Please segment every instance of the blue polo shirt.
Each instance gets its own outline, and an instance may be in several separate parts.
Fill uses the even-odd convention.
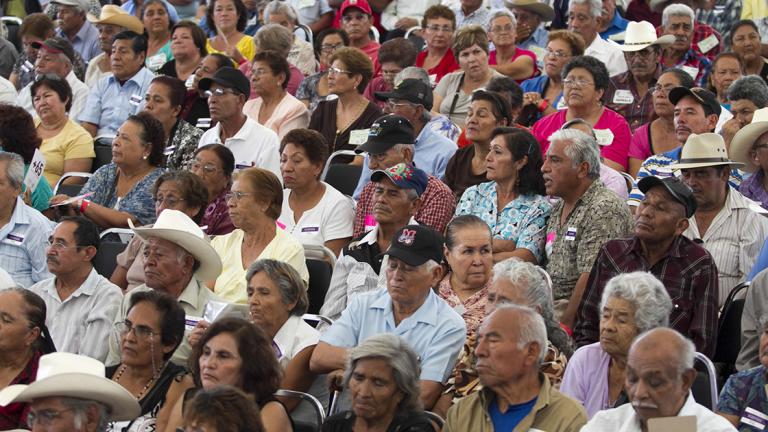
[[[616,8],[613,19],[609,27],[604,31],[599,33],[600,37],[607,40],[610,36],[620,33],[625,32],[629,21],[622,17]]]
[[[357,346],[371,336],[384,333],[394,334],[403,338],[414,350],[420,359],[421,365],[420,379],[439,382],[445,382],[451,373],[459,353],[463,347],[466,336],[466,326],[464,320],[444,301],[430,289],[427,297],[422,305],[414,314],[395,325],[391,299],[386,288],[380,288],[375,291],[359,295],[353,298],[338,320],[321,336],[320,341],[339,347],[350,348]]]
[[[56,35],[70,41],[74,50],[78,52],[86,64],[94,57],[102,53],[99,40],[99,33],[97,28],[90,22],[86,20],[73,39],[69,39],[60,29],[56,29]]]

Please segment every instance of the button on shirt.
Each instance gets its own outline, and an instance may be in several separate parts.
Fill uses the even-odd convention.
[[[585,49],[584,55],[588,55],[596,58],[604,63],[609,73],[609,76],[613,76],[627,71],[628,69],[623,53],[620,49],[618,44],[612,41],[607,41],[598,36],[596,36],[592,43]]]
[[[49,278],[34,285],[29,289],[44,299],[46,306],[46,323],[58,352],[68,352],[87,356],[103,362],[108,354],[108,346],[104,343],[113,331],[113,320],[123,298],[122,290],[92,269],[83,284],[68,297],[62,301],[55,285],[56,278]]]
[[[27,206],[20,197],[17,197],[14,211],[9,222],[4,226],[0,227],[0,264],[10,275],[16,283],[24,287],[29,287],[35,283],[53,276],[47,270],[46,258],[47,241],[53,229],[53,223],[39,212],[31,207]]]
[[[109,76],[100,80],[90,93],[86,105],[78,118],[79,122],[88,122],[98,126],[97,136],[116,136],[118,129],[129,116],[138,112],[151,82],[155,75],[146,68],[142,67],[136,74],[121,85],[115,76]]]
[[[443,383],[449,377],[459,353],[465,343],[466,329],[463,319],[430,289],[424,302],[413,314],[396,325],[392,308],[392,301],[386,288],[381,288],[373,292],[357,296],[344,311],[341,317],[321,336],[320,341],[339,347],[350,348],[355,347],[371,336],[383,333],[393,334],[402,337],[414,350],[420,359],[421,369],[420,379]]]
[[[655,118],[652,90],[662,72],[661,66],[657,66],[654,76],[648,84],[648,89],[643,97],[639,96],[635,79],[630,71],[611,77],[610,82],[603,99],[607,107],[620,114],[629,124],[631,130],[635,130],[642,125],[649,122]]]
[[[86,64],[94,57],[102,53],[99,40],[99,31],[90,21],[86,20],[83,25],[77,33],[74,38],[70,38],[59,29],[56,30],[56,35],[70,41],[74,50],[80,54]]]

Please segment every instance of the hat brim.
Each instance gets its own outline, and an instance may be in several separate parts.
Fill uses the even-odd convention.
[[[682,197],[660,178],[655,176],[646,176],[638,182],[638,189],[644,194],[656,186],[661,186],[679,203],[686,209],[686,217],[689,218],[695,213],[695,209],[689,209],[685,202],[685,199]]]
[[[669,167],[673,170],[677,170],[699,168],[711,167],[720,166],[731,166],[731,168],[740,168],[744,167],[744,164],[740,162],[730,161],[725,161],[721,162],[690,162],[673,164]]]
[[[732,139],[729,151],[731,158],[735,161],[743,163],[747,172],[753,172],[757,170],[758,166],[750,159],[750,152],[754,143],[760,136],[768,131],[768,121],[747,124],[737,132]]]
[[[384,153],[395,145],[397,144],[393,144],[378,142],[370,139],[363,144],[355,148],[354,151],[359,154],[366,152],[375,155]]]
[[[555,12],[553,8],[547,4],[537,2],[533,3],[525,4],[516,4],[512,2],[506,2],[507,7],[515,7],[530,11],[540,16],[543,22],[545,22],[554,20],[555,16]]]
[[[144,32],[144,27],[143,23],[132,15],[124,14],[116,14],[104,19],[99,19],[89,14],[87,17],[90,22],[94,24],[106,24],[119,26],[136,33],[141,34]]]
[[[119,384],[109,379],[88,374],[78,373],[67,373],[53,376],[36,381],[28,385],[11,385],[0,391],[0,407],[16,402],[29,402],[35,399],[50,397],[70,397],[100,402],[110,407],[108,415],[108,421],[129,421],[138,417],[141,413],[141,409],[137,400],[124,388]]]
[[[199,81],[198,87],[204,91],[209,90],[211,86],[215,83],[220,85],[223,87],[235,90],[239,93],[245,95],[246,97],[250,97],[250,93],[244,93],[229,81],[214,77],[204,78]]]
[[[622,44],[619,45],[619,49],[625,52],[632,52],[639,51],[653,45],[657,45],[663,48],[668,46],[674,43],[675,37],[672,35],[667,34],[657,38],[655,41],[650,42],[646,44],[634,44],[630,45]]]
[[[382,253],[381,256],[388,255],[396,258],[404,262],[410,266],[420,266],[426,263],[430,259],[420,254],[397,248],[390,247],[387,251]]]
[[[391,98],[397,98],[401,95],[399,95],[393,91],[389,91],[391,92],[374,92],[374,95],[377,100],[381,101],[385,101]]]

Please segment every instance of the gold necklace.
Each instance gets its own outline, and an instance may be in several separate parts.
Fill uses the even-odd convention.
[[[139,401],[151,387],[157,378],[160,374],[162,367],[160,367],[153,375],[149,380],[144,387],[135,397]],[[123,364],[121,368],[118,370],[117,374],[114,378],[114,382],[118,382],[124,373],[127,368],[127,365]]]

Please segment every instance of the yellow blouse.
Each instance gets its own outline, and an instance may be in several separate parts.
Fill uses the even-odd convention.
[[[255,55],[256,51],[255,45],[251,36],[245,35],[237,42],[236,47],[240,52],[250,63]],[[214,48],[211,43],[209,38],[206,43],[206,47],[209,54],[214,53],[218,53],[227,54]]]
[[[44,176],[51,186],[55,185],[64,173],[64,167],[65,161],[70,159],[91,158],[95,158],[95,153],[93,145],[93,139],[89,133],[81,126],[71,119],[69,119],[62,130],[55,136],[42,141],[40,150],[45,158],[46,162],[44,170]],[[40,118],[35,118],[35,125],[39,126],[40,122]]]

